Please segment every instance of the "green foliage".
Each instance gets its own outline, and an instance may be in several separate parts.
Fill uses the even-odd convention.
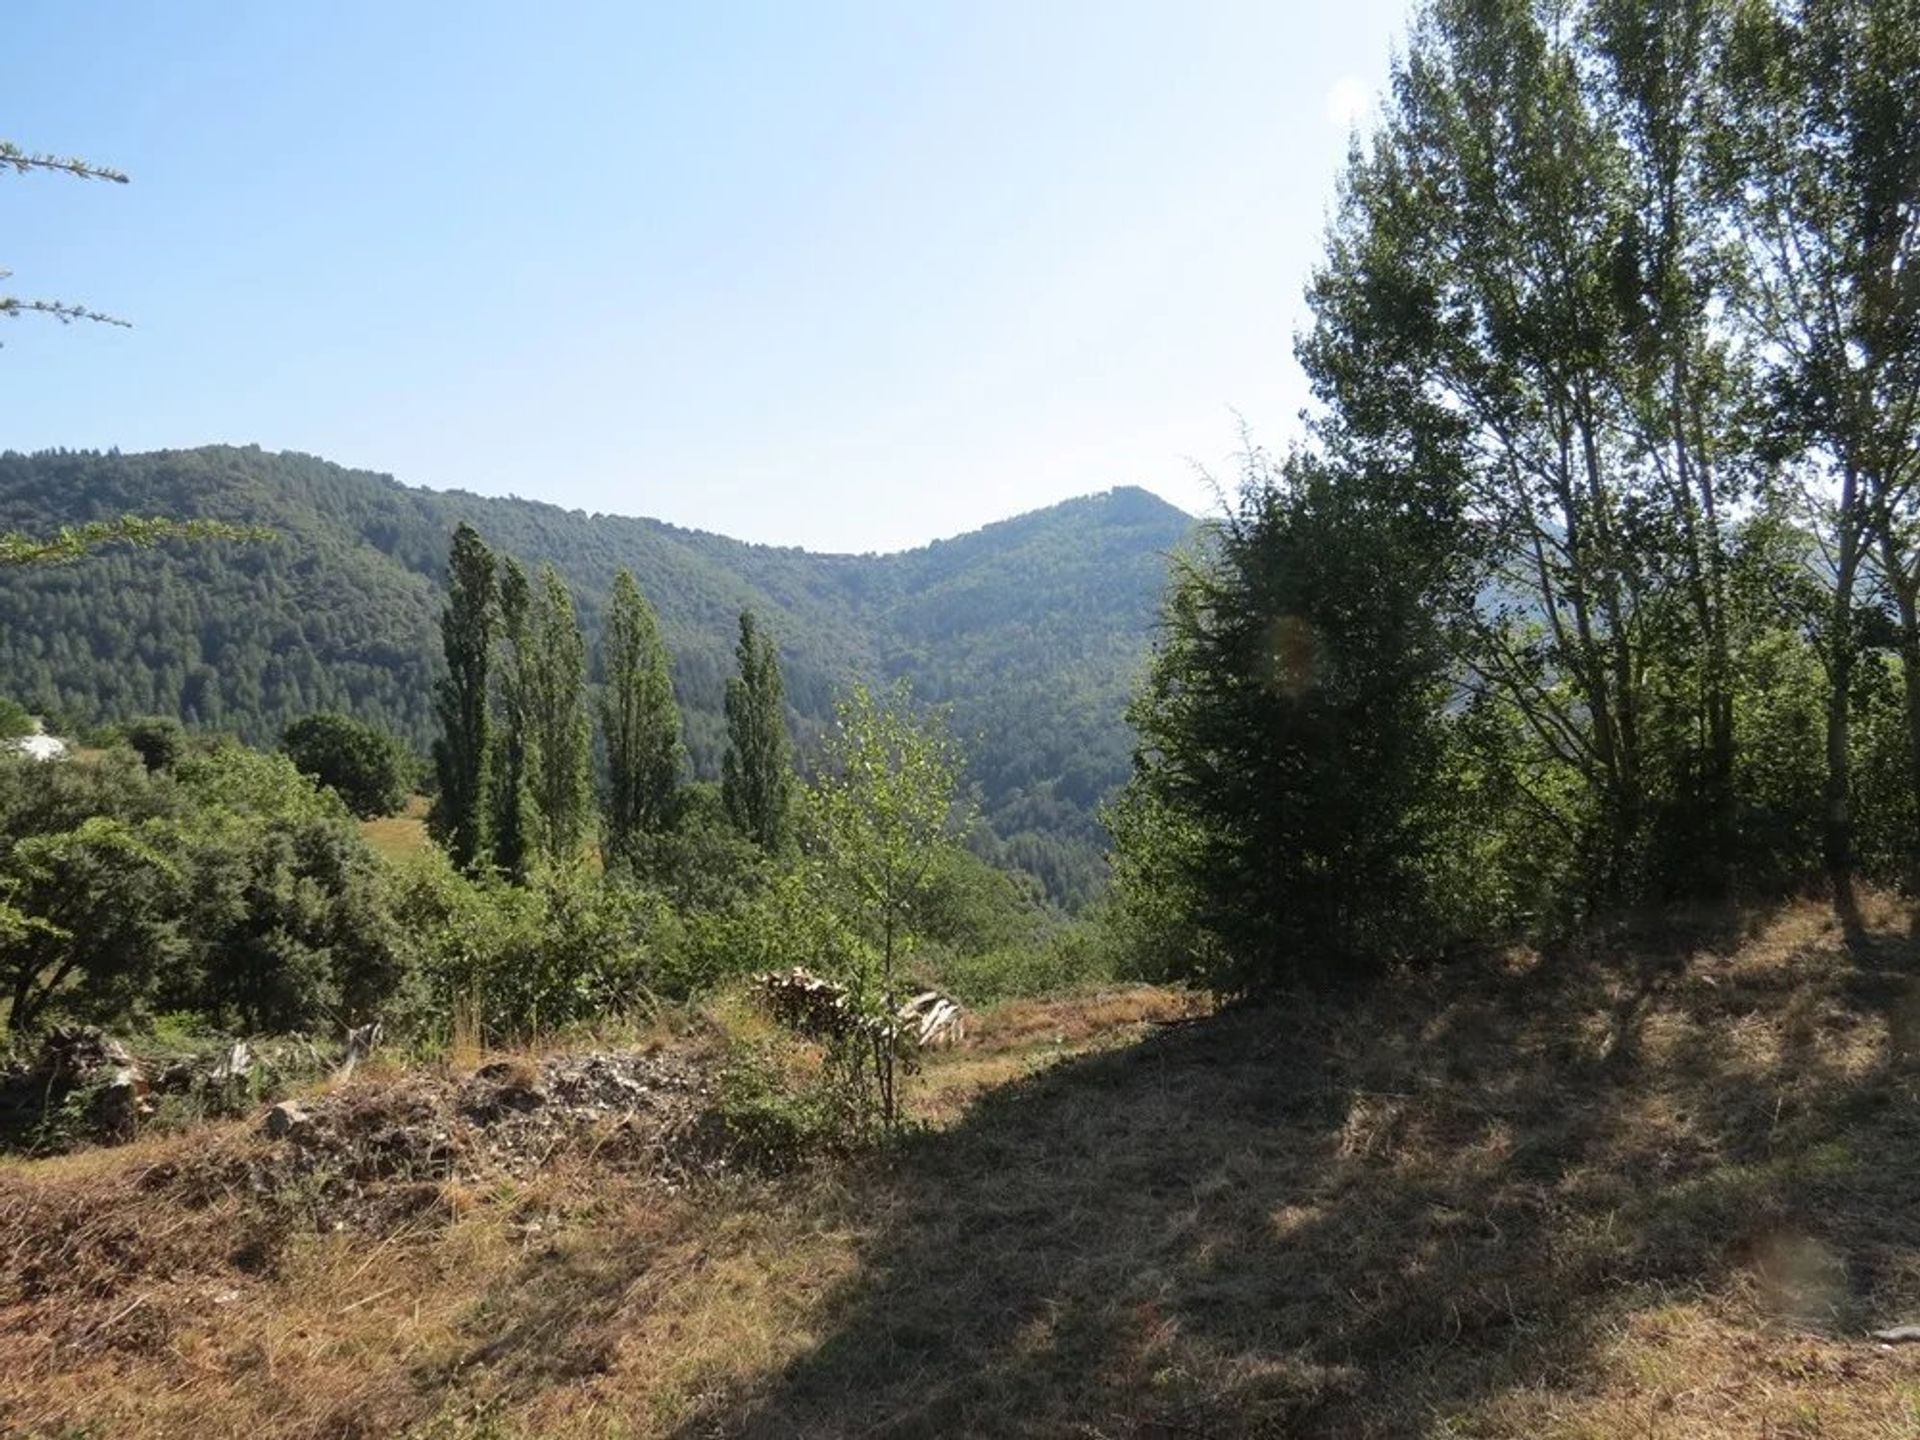
[[[161,998],[171,1009],[192,1011],[245,1031],[328,1030],[362,1022],[404,1002],[409,968],[389,912],[384,871],[333,793],[317,789],[286,757],[227,746],[186,763],[179,779],[200,812],[185,838],[194,862],[195,882],[187,924],[201,942],[182,971],[185,984],[162,985]]]
[[[1178,580],[1165,606],[1165,643],[1133,712],[1141,737],[1134,785],[1112,812],[1128,963],[1236,989],[1441,951],[1453,937],[1569,921],[1623,902],[1802,884],[1824,867],[1843,891],[1857,864],[1887,878],[1920,869],[1920,409],[1920,295],[1904,261],[1920,237],[1912,196],[1912,137],[1920,127],[1920,34],[1905,11],[1867,3],[1492,5],[1434,0],[1423,7],[1378,130],[1352,153],[1298,353],[1318,398],[1309,447],[1281,483],[1244,491],[1214,551]]]
[[[512,1042],[595,1017],[635,1013],[651,1003],[653,975],[661,968],[661,950],[678,942],[675,918],[659,897],[635,887],[602,884],[582,867],[538,871],[525,887],[463,876],[438,856],[425,856],[400,868],[395,878],[394,918],[426,987],[432,1014],[444,1026],[456,1015],[475,1016],[489,1041]]]
[[[1024,873],[1001,869],[962,844],[939,847],[911,902],[914,924],[928,947],[947,955],[974,954],[996,950],[1021,949],[1036,945],[1056,927],[1057,919],[1036,879]],[[936,973],[941,968],[938,960],[931,963]]]
[[[489,785],[492,745],[490,674],[496,618],[494,595],[495,558],[474,529],[463,523],[454,531],[448,563],[451,598],[441,617],[442,645],[447,671],[433,689],[441,732],[433,751],[439,787],[431,817],[432,829],[461,868],[477,869],[490,855]]]
[[[489,802],[493,810],[490,831],[493,862],[501,874],[516,883],[525,883],[533,864],[540,828],[533,784],[536,737],[532,718],[534,655],[530,627],[531,591],[524,569],[510,556],[501,564],[499,588],[500,643],[495,676],[496,735],[490,754]]]
[[[734,1152],[749,1165],[766,1170],[782,1170],[814,1153],[838,1147],[848,1137],[840,1123],[836,1093],[816,1076],[798,1074],[791,1047],[764,1040],[757,1043],[734,1042],[720,1075],[717,1111]]]
[[[300,771],[336,793],[356,817],[373,818],[394,814],[406,803],[412,770],[411,759],[393,737],[348,716],[328,711],[297,720],[283,735],[282,748]]]
[[[0,696],[0,740],[23,738],[36,732],[34,718],[20,703]]]
[[[1167,602],[1161,648],[1131,714],[1142,735],[1132,800],[1119,811],[1121,842],[1134,856],[1124,874],[1136,913],[1178,904],[1177,925],[1196,937],[1175,968],[1225,991],[1240,991],[1302,977],[1323,980],[1376,966],[1428,932],[1433,918],[1424,865],[1435,841],[1430,817],[1436,791],[1445,660],[1430,604],[1445,575],[1449,516],[1416,511],[1391,489],[1299,459],[1278,475],[1255,463],[1211,550],[1187,563]]]
[[[537,821],[540,853],[548,864],[562,867],[577,859],[586,834],[591,804],[591,732],[587,709],[585,648],[568,589],[552,566],[544,565],[528,619],[529,649],[520,662],[528,704],[530,787]]]
[[[860,686],[840,706],[838,723],[827,744],[828,767],[807,797],[808,924],[789,933],[813,932],[812,953],[829,961],[829,973],[846,986],[855,1011],[877,1023],[875,1032],[853,1032],[830,1056],[850,1109],[868,1115],[888,1133],[897,1128],[900,1116],[896,1047],[890,1039],[904,969],[922,933],[920,910],[930,879],[963,827],[956,812],[959,751],[936,717],[915,710],[910,691],[902,685],[883,698]]]
[[[1014,999],[1033,998],[1086,989],[1124,978],[1125,954],[1104,918],[1075,921],[1041,936],[989,950],[956,952],[941,964],[938,973],[942,987],[969,1005],[983,1006]]]
[[[642,862],[650,842],[664,834],[676,820],[685,755],[681,740],[681,721],[666,653],[654,611],[627,570],[620,571],[615,578],[603,646],[604,688],[599,709],[607,763],[607,780],[602,803],[602,840],[607,856],[632,866]]]
[[[673,828],[650,838],[640,854],[637,872],[671,898],[683,913],[730,910],[758,893],[773,871],[768,856],[735,828],[724,807],[717,785],[702,781],[680,791]]]
[[[1920,377],[1920,296],[1908,258],[1920,236],[1913,181],[1914,135],[1920,128],[1920,30],[1911,7],[1850,0],[1795,4],[1780,1],[1735,7],[1715,78],[1725,100],[1710,172],[1744,283],[1724,287],[1763,398],[1757,448],[1768,463],[1787,463],[1811,502],[1801,505],[1821,537],[1830,584],[1816,634],[1828,678],[1823,844],[1830,872],[1844,886],[1858,838],[1850,700],[1877,616],[1861,613],[1862,591],[1875,579],[1888,595],[1905,690],[1909,788],[1920,792],[1920,412],[1912,402]],[[1911,838],[1904,869],[1920,862]]]
[[[389,918],[383,873],[336,796],[318,789],[285,758],[228,745],[183,758],[169,770],[149,771],[129,756],[79,766],[0,760],[0,965],[13,1029],[34,1028],[56,1014],[118,1025],[158,1009],[193,1013],[215,1024],[261,1029],[331,1028],[404,1008],[410,979]]]
[[[63,565],[116,544],[146,549],[165,541],[263,541],[273,539],[272,532],[258,527],[240,526],[212,520],[179,521],[156,517],[125,516],[118,519],[63,526],[50,536],[38,537],[18,532],[0,533],[0,567]]]
[[[122,739],[139,757],[149,771],[170,769],[185,751],[187,744],[186,732],[177,720],[164,716],[153,716],[132,720],[122,727]]]
[[[622,568],[643,578],[668,654],[692,776],[719,779],[727,739],[723,694],[736,666],[740,611],[751,608],[763,635],[777,635],[792,743],[806,768],[846,683],[910,678],[922,700],[951,705],[953,730],[969,745],[968,780],[1002,849],[997,858],[1039,873],[1057,903],[1084,904],[1102,884],[1104,839],[1095,812],[1128,772],[1129,740],[1121,714],[1131,677],[1145,653],[1168,551],[1190,531],[1191,519],[1143,491],[1124,490],[1065,504],[919,550],[886,556],[826,556],[737,542],[652,521],[572,512],[524,501],[406,489],[387,478],[255,448],[212,447],[174,452],[0,454],[0,528],[37,533],[140,510],[271,529],[277,544],[116,547],[77,567],[0,567],[0,669],[9,692],[37,713],[67,716],[72,730],[141,713],[174,714],[193,729],[227,731],[252,744],[275,744],[286,725],[317,710],[345,712],[395,734],[423,754],[440,732],[434,684],[442,666],[436,620],[447,597],[447,536],[464,520],[530,568],[550,561],[570,584],[589,645],[603,646],[615,578]]]
[[[729,744],[722,765],[722,794],[728,814],[740,831],[769,853],[778,850],[786,837],[793,779],[791,753],[786,724],[784,689],[776,647],[760,631],[751,611],[742,611],[737,651],[738,674],[728,680],[725,704]]]

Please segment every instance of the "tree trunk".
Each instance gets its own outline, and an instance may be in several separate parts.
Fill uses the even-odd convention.
[[[1827,640],[1827,666],[1830,685],[1826,721],[1826,767],[1823,853],[1837,899],[1850,899],[1854,860],[1850,797],[1850,685],[1857,647],[1854,631],[1853,596],[1860,561],[1859,480],[1851,465],[1845,470],[1839,509],[1838,553]]]
[[[1899,641],[1908,736],[1911,782],[1916,815],[1920,815],[1920,575],[1911,575],[1897,563],[1898,558],[1890,542],[1883,538],[1882,547],[1890,589],[1894,592],[1899,618]],[[1920,878],[1920,848],[1910,842],[1904,860],[1911,880]]]

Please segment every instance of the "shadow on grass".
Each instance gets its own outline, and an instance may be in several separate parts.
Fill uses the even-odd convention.
[[[984,1098],[954,1130],[914,1138],[858,1201],[883,1217],[856,1278],[822,1317],[817,1347],[749,1392],[716,1396],[683,1436],[1406,1436],[1435,1434],[1516,1392],[1594,1384],[1606,1344],[1635,1313],[1710,1292],[1747,1307],[1756,1324],[1844,1331],[1920,1300],[1911,1239],[1920,1136],[1891,1016],[1912,994],[1916,944],[1860,922],[1851,942],[1824,912],[1787,912],[1630,927],[1526,964],[1493,955],[1435,977],[1405,978],[1345,1007],[1307,1000],[1237,1009],[1118,1051],[1071,1061]]]

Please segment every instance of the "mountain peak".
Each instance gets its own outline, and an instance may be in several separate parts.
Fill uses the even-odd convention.
[[[0,528],[40,532],[108,515],[157,514],[263,525],[278,536],[272,545],[212,544],[104,554],[56,573],[0,570],[0,673],[12,698],[80,724],[160,713],[264,743],[314,710],[345,710],[424,745],[435,730],[431,704],[449,532],[470,521],[490,545],[531,565],[550,561],[570,585],[589,641],[596,638],[616,571],[629,569],[655,604],[669,648],[695,771],[715,775],[725,743],[724,694],[742,609],[752,609],[779,645],[797,739],[803,748],[832,721],[834,697],[851,681],[908,678],[923,701],[948,705],[989,825],[1061,902],[1085,899],[1097,885],[1104,843],[1097,808],[1127,774],[1132,746],[1121,716],[1134,673],[1147,651],[1170,552],[1195,522],[1144,488],[1127,486],[1063,502],[922,548],[889,555],[826,555],[746,543],[653,520],[588,515],[540,502],[420,489],[307,456],[239,446],[138,454],[0,454]]]

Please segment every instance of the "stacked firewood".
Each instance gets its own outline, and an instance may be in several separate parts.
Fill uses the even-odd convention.
[[[965,1037],[964,1012],[957,1002],[937,991],[921,992],[901,1005],[891,1021],[859,1011],[845,986],[800,967],[759,975],[757,984],[771,1016],[797,1033],[822,1041],[842,1041],[856,1034],[891,1039],[895,1044],[916,1049],[952,1046]]]

